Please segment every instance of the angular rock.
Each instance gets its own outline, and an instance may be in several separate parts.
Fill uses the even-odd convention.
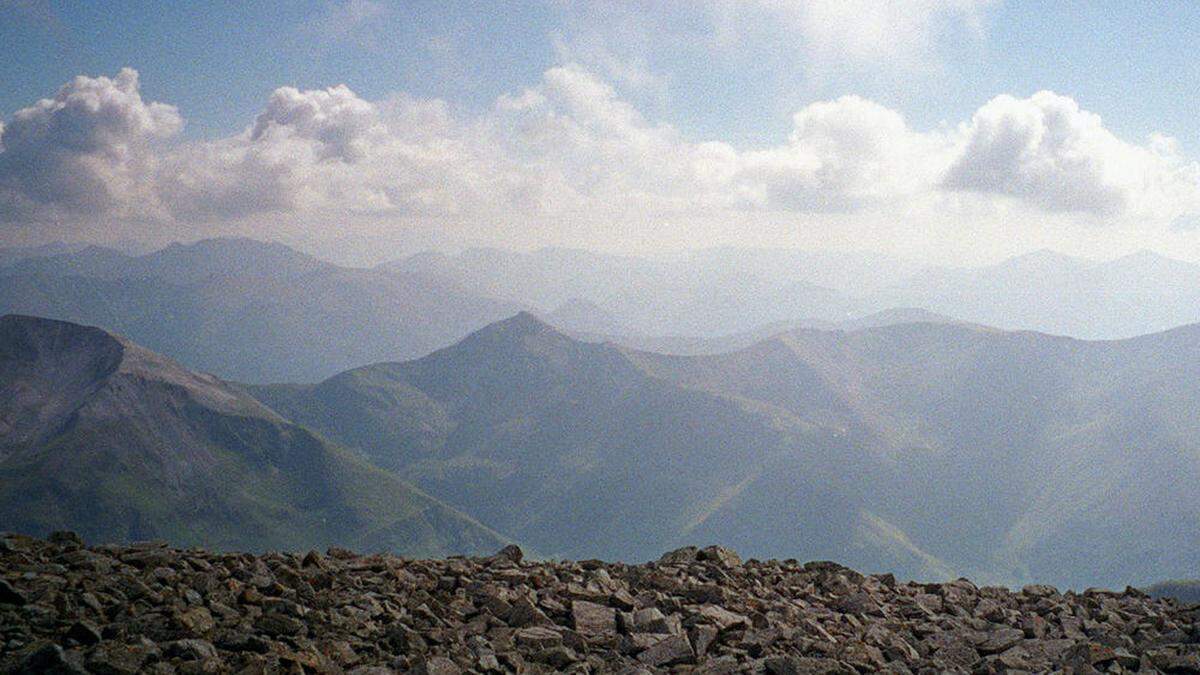
[[[616,634],[616,610],[589,601],[572,601],[571,611],[575,630],[586,637],[596,637]]]
[[[665,553],[659,558],[658,563],[663,565],[672,564],[688,564],[697,561],[699,551],[697,547],[693,546],[687,546]]]
[[[99,627],[87,620],[79,620],[73,624],[67,632],[66,637],[70,640],[83,645],[92,645],[102,641],[102,636]]]
[[[686,635],[671,635],[659,641],[638,654],[638,660],[649,666],[660,667],[691,662],[696,656]]]
[[[27,600],[22,592],[17,591],[7,580],[0,579],[0,604],[21,605],[26,604]]]
[[[183,639],[165,644],[164,652],[167,656],[181,658],[187,660],[195,660],[214,659],[219,655],[213,644],[207,641],[198,639]]]
[[[711,561],[728,568],[739,566],[743,563],[739,555],[732,550],[725,547],[713,545],[704,548],[697,553],[696,558],[702,561]]]
[[[448,658],[441,656],[437,656],[424,659],[419,659],[416,664],[412,669],[413,675],[459,675],[463,671],[455,662]]]
[[[531,626],[517,631],[515,637],[517,644],[539,651],[545,649],[560,646],[563,640],[562,634],[550,628],[542,626]]]

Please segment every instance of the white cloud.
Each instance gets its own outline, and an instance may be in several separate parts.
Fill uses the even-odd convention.
[[[335,159],[351,163],[364,157],[370,147],[378,142],[380,136],[386,133],[374,105],[360,98],[343,84],[323,90],[300,91],[293,87],[283,87],[274,91],[269,100],[265,111],[257,117],[250,134],[251,142],[285,143],[293,139],[314,140],[318,160]]]
[[[512,116],[507,137],[517,142],[515,157],[523,158],[530,171],[550,179],[573,203],[590,210],[613,207],[674,212],[719,208],[812,211],[849,210],[869,203],[898,197],[929,187],[946,161],[948,142],[941,134],[920,134],[909,129],[900,114],[856,96],[811,104],[794,115],[794,130],[785,144],[760,150],[740,151],[721,141],[690,143],[671,126],[650,123],[608,85],[575,65],[548,70],[541,85],[514,97],[502,98],[498,107]]]
[[[276,89],[252,127],[236,137],[212,143],[200,143],[180,148],[163,179],[163,193],[172,195],[179,215],[192,218],[239,217],[262,211],[342,212],[362,214],[461,213],[502,202],[505,176],[489,144],[476,137],[470,124],[460,123],[451,116],[443,102],[399,96],[379,103],[367,102],[343,85],[321,90]]]
[[[79,76],[59,89],[56,95],[16,112],[8,123],[0,128],[0,221],[66,217],[99,212],[114,212],[125,217],[161,216],[161,209],[146,178],[152,173],[159,157],[154,143],[176,134],[183,122],[174,106],[141,100],[137,72],[126,67],[115,78]]]
[[[398,95],[379,101],[366,101],[344,85],[317,90],[277,89],[243,132],[219,140],[164,144],[183,124],[174,107],[141,100],[135,71],[125,69],[115,79],[78,77],[55,95],[15,114],[0,131],[0,221],[24,223],[130,217],[205,227],[267,215],[294,218],[298,226],[359,216],[388,220],[433,216],[484,226],[501,220],[552,223],[646,223],[670,218],[683,224],[705,218],[747,221],[746,213],[788,217],[870,214],[877,221],[899,227],[909,215],[958,209],[966,221],[988,211],[1005,217],[1011,204],[1042,213],[1073,212],[1166,225],[1185,214],[1200,212],[1200,172],[1168,138],[1156,136],[1141,146],[1121,140],[1069,98],[1043,92],[1027,99],[998,96],[957,127],[931,131],[913,130],[900,113],[855,95],[812,103],[795,112],[791,134],[774,146],[745,149],[721,140],[693,141],[670,125],[652,121],[601,78],[577,64],[548,69],[534,86],[498,99],[492,108],[470,117],[455,113],[444,101]]]
[[[986,9],[996,0],[711,0],[710,4],[722,42],[739,43],[744,27],[765,24],[790,33],[798,46],[819,62],[837,61],[872,66],[912,66],[925,61],[951,36],[982,37]],[[755,20],[755,15],[767,14],[767,21]]]
[[[794,115],[794,128],[786,145],[746,154],[742,157],[743,191],[758,195],[754,201],[760,206],[804,210],[844,210],[912,195],[927,189],[944,163],[949,140],[939,133],[919,133],[910,129],[900,114],[876,103],[854,96],[844,96],[835,100],[810,104]]]
[[[1024,100],[1005,95],[994,98],[979,109],[961,129],[964,138],[960,152],[947,173],[943,184],[948,189],[1005,195],[1024,200],[1048,210],[1090,212],[1103,216],[1137,215],[1169,219],[1194,206],[1200,187],[1200,168],[1182,159],[1173,140],[1155,134],[1144,146],[1123,141],[1103,126],[1100,116],[1081,109],[1073,99],[1044,90]]]

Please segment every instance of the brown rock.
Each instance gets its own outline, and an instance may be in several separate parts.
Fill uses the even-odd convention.
[[[695,656],[693,649],[686,635],[672,635],[663,639],[641,652],[637,659],[648,666],[659,667],[691,662]]]
[[[616,631],[616,611],[611,608],[591,602],[578,600],[572,602],[571,609],[575,630],[586,637],[593,637],[615,635]]]

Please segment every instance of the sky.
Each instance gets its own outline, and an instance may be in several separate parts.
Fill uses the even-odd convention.
[[[702,0],[643,2],[388,2],[369,0],[263,3],[72,2],[0,1],[0,245],[65,240],[166,242],[234,233],[276,239],[346,259],[387,258],[400,249],[496,245],[519,249],[551,245],[645,253],[724,245],[872,250],[937,263],[979,263],[1044,247],[1099,259],[1145,249],[1200,261],[1200,59],[1195,59],[1200,3],[976,0]]]

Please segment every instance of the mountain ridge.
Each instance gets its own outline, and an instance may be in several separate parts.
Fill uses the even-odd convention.
[[[1066,584],[1140,582],[1183,573],[1200,557],[1200,548],[1170,543],[1188,535],[1189,507],[1163,496],[1162,484],[1187,493],[1183,477],[1200,474],[1184,449],[1200,432],[1184,412],[1200,402],[1187,384],[1200,367],[1163,369],[1171,359],[1200,355],[1200,327],[1179,329],[1154,340],[1086,341],[1028,331],[1003,331],[967,324],[911,323],[844,331],[795,330],[723,355],[673,356],[575,340],[525,312],[481,330],[456,345],[415,360],[362,367],[315,385],[251,387],[253,394],[281,414],[336,438],[468,513],[488,514],[483,522],[554,555],[644,559],[654,542],[681,542],[693,537],[732,544],[753,554],[835,558],[924,578],[963,573],[1005,584],[1039,577]],[[1135,555],[1097,542],[1139,542]],[[1122,450],[1129,445],[1143,450],[1135,461]],[[1121,399],[1145,408],[1120,407]]]
[[[174,362],[99,329],[32,317],[0,317],[0,518],[9,529],[39,534],[67,527],[104,541],[127,541],[159,537],[218,548],[262,548],[342,545],[430,554],[486,550],[508,541],[494,531],[302,428],[291,424],[233,385],[185,369]],[[74,382],[76,387],[64,395],[61,382]]]

